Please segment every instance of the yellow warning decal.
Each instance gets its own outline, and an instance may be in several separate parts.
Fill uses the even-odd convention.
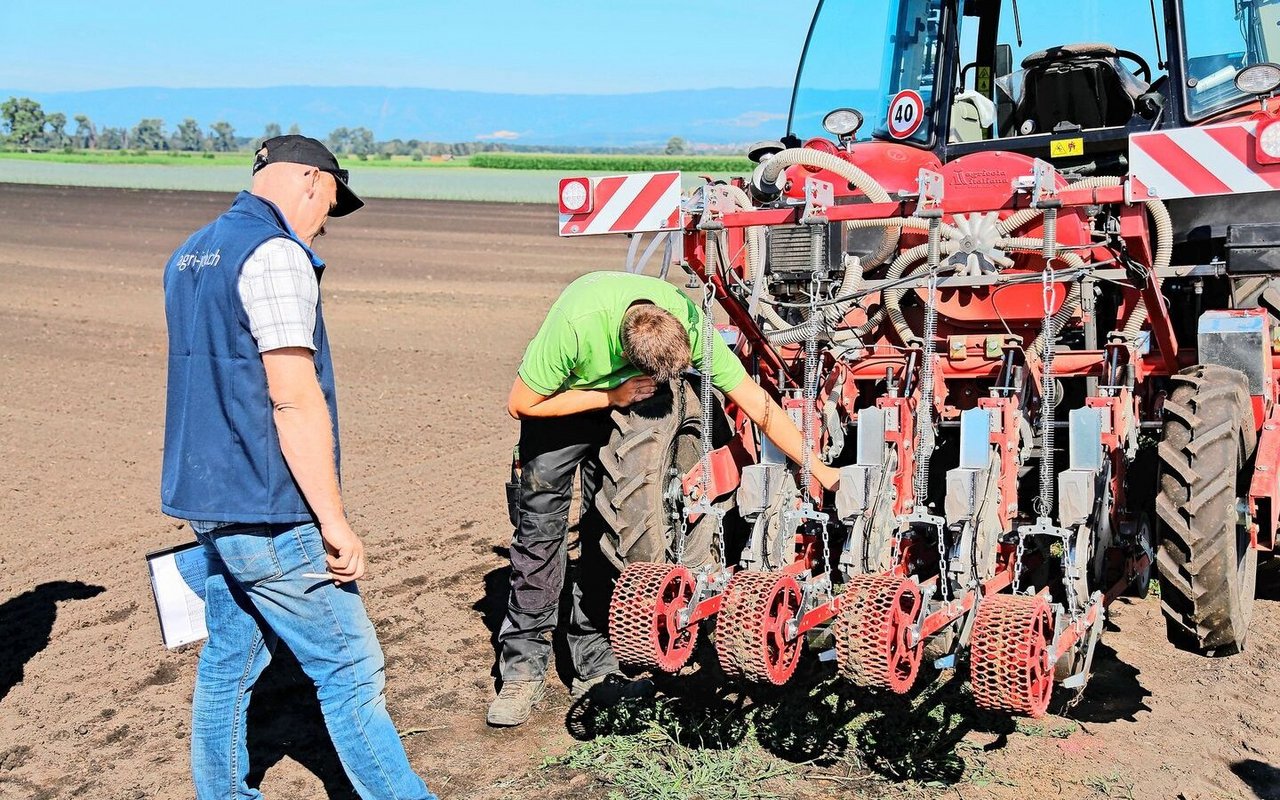
[[[985,95],[990,95],[991,91],[991,77],[992,69],[988,66],[979,66],[976,71],[975,90]]]
[[[1064,139],[1051,141],[1050,146],[1050,153],[1052,158],[1079,156],[1084,154],[1084,142],[1082,137]]]

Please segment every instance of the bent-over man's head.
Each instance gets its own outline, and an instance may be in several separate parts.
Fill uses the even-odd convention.
[[[318,140],[298,135],[286,135],[269,139],[263,142],[255,157],[251,192],[276,205],[300,239],[309,246],[316,237],[324,235],[325,223],[329,217],[345,216],[361,208],[363,203],[348,186],[348,171],[340,168],[335,156]]]
[[[661,383],[675,379],[691,365],[691,354],[688,333],[682,324],[670,313],[654,304],[642,303],[631,306],[625,313],[621,328],[621,342],[624,355],[632,365]]]

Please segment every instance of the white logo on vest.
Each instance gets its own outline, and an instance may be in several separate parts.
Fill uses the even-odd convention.
[[[216,267],[220,260],[220,249],[211,252],[205,251],[201,251],[190,253],[185,253],[180,256],[177,263],[177,270],[184,271],[189,268],[194,268],[198,270],[205,268]]]

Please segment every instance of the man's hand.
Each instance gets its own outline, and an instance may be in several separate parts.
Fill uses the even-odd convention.
[[[655,393],[657,388],[656,381],[652,377],[643,375],[629,379],[617,387],[608,390],[608,394],[610,405],[615,407],[624,408],[652,397]]]
[[[340,584],[358,580],[365,575],[366,564],[363,543],[344,519],[338,522],[320,526],[327,555],[326,561],[329,571]]]

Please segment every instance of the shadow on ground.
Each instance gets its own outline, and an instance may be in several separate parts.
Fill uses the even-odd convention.
[[[89,599],[105,591],[104,587],[76,581],[52,581],[40,585],[0,604],[0,642],[5,643],[0,649],[0,701],[4,698],[12,688],[23,681],[25,664],[47,647],[57,614],[57,602]]]
[[[250,761],[248,783],[252,787],[259,787],[267,771],[285,758],[293,759],[319,779],[329,800],[359,800],[341,765],[326,728],[313,683],[302,671],[296,659],[284,644],[280,642],[271,663],[256,683],[248,713],[247,740]]]
[[[1245,759],[1231,764],[1230,770],[1250,787],[1259,800],[1280,800],[1280,768],[1254,759]]]
[[[714,648],[701,643],[692,673],[654,676],[660,692],[651,700],[626,701],[611,709],[593,709],[583,703],[573,706],[566,719],[567,731],[581,742],[608,735],[631,735],[661,730],[669,740],[693,749],[728,749],[744,743],[751,734],[762,749],[791,764],[868,771],[889,780],[954,784],[966,777],[965,751],[1002,749],[1018,726],[1016,717],[976,708],[968,686],[967,670],[923,671],[913,690],[904,695],[859,689],[836,675],[832,665],[807,655],[795,676],[784,687],[736,686],[727,682],[715,661]],[[1079,701],[1066,708],[1064,690],[1055,708],[1066,717],[1098,722],[1132,718],[1148,694],[1137,681],[1137,670],[1117,660],[1113,650],[1103,647],[1095,657],[1096,686],[1092,681]],[[961,744],[970,732],[985,733],[986,745]],[[1126,699],[1118,701],[1111,696],[1114,691]]]

